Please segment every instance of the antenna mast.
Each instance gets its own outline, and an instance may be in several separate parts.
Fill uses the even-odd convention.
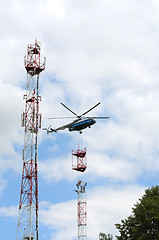
[[[37,161],[38,147],[38,129],[41,128],[41,115],[39,112],[39,103],[41,100],[41,96],[39,96],[39,76],[42,71],[45,70],[45,57],[42,65],[40,62],[40,54],[41,48],[40,43],[35,39],[35,44],[29,44],[27,48],[27,56],[25,56],[24,62],[25,68],[27,72],[26,89],[26,93],[23,98],[25,101],[25,110],[21,117],[22,127],[24,127],[24,138],[23,161],[23,165],[21,187],[18,223],[16,240],[39,240],[38,214],[38,165]]]
[[[87,240],[87,218],[86,201],[86,196],[85,198],[86,192],[86,187],[87,183],[80,180],[79,180],[77,184],[76,183],[77,188],[76,192],[78,193],[78,207],[77,211],[78,217],[78,240]]]

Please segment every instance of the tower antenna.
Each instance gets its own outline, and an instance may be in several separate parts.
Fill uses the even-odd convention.
[[[27,54],[24,59],[25,68],[27,72],[26,89],[26,93],[23,98],[25,101],[25,110],[21,116],[21,123],[24,128],[24,139],[23,160],[23,165],[21,187],[19,207],[19,213],[18,220],[17,233],[16,240],[38,240],[39,238],[38,210],[38,131],[41,126],[41,115],[39,112],[39,103],[41,100],[41,96],[39,96],[39,76],[42,71],[45,70],[45,63],[46,59],[44,57],[44,62],[41,64],[40,60],[41,46],[40,42],[35,39],[35,44],[29,44],[27,48]]]

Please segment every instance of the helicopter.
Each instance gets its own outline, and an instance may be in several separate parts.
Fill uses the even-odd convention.
[[[82,114],[80,115],[78,115],[73,111],[65,105],[63,103],[59,103],[73,114],[76,116],[74,117],[68,117],[50,118],[47,119],[60,119],[77,118],[71,122],[67,124],[62,126],[55,129],[53,129],[50,125],[48,128],[44,128],[42,129],[47,131],[47,134],[54,132],[56,133],[57,131],[66,129],[67,127],[70,132],[73,131],[79,131],[80,135],[81,134],[83,129],[90,128],[94,123],[95,125],[96,121],[95,119],[107,119],[110,117],[87,117],[83,116],[85,115],[96,107],[101,103],[99,101],[98,103]]]

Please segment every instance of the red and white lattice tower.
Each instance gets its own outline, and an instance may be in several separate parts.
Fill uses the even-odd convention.
[[[78,193],[78,207],[77,211],[78,217],[78,240],[86,240],[87,238],[87,217],[86,200],[86,187],[87,183],[80,180],[79,180],[77,184],[76,183],[77,188],[76,192]]]
[[[86,170],[87,166],[86,152],[86,148],[83,150],[82,150],[78,148],[77,151],[73,151],[72,149],[72,170],[75,170],[80,172],[84,172]]]
[[[22,125],[25,129],[24,136],[23,163],[23,167],[20,198],[18,223],[16,240],[38,240],[38,192],[38,169],[37,165],[38,143],[38,129],[41,128],[41,115],[39,112],[39,103],[41,99],[39,95],[39,76],[41,72],[45,69],[45,57],[43,62],[41,65],[40,58],[40,53],[41,49],[40,44],[36,39],[34,44],[29,44],[27,48],[27,55],[24,60],[25,68],[27,72],[26,93],[24,96],[25,104],[25,111],[22,115]]]

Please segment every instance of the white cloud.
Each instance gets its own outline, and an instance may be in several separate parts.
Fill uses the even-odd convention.
[[[71,155],[63,158],[61,158],[47,159],[47,160],[39,162],[39,172],[44,179],[49,182],[52,181],[58,182],[59,180],[66,179],[69,181],[72,181],[75,177],[72,172],[71,167],[72,169],[71,160]]]
[[[120,223],[120,220],[125,218],[129,216],[131,213],[131,209],[138,199],[143,193],[144,188],[142,187],[137,186],[133,185],[125,185],[125,187],[100,187],[92,190],[90,195],[88,191],[88,233],[89,239],[97,239],[100,232],[104,232],[111,233],[114,235],[118,233],[115,229],[114,223]]]
[[[21,151],[19,154],[18,149],[21,145],[23,141],[23,132],[21,129],[20,114],[22,113],[23,105],[22,95],[23,91],[20,88],[13,85],[9,83],[6,83],[2,81],[0,81],[0,93],[1,97],[0,106],[1,115],[0,122],[0,133],[1,131],[0,140],[0,173],[1,173],[9,169],[12,169],[17,172],[20,170],[20,164],[19,160],[21,159]]]
[[[76,223],[76,201],[71,201],[62,203],[55,204],[47,203],[42,203],[42,206],[40,210],[40,214],[39,218],[41,223],[47,226],[51,229],[54,230],[56,229],[57,233],[53,233],[53,238],[50,239],[55,239],[59,240],[63,238],[67,240],[68,239],[73,239],[74,236],[76,236],[76,228],[77,230]]]
[[[0,199],[2,197],[4,189],[7,187],[7,183],[6,182],[1,176],[1,173],[0,176]]]
[[[158,160],[157,154],[159,146],[157,141],[158,135],[156,132],[158,116],[155,118],[154,114],[153,120],[154,124],[150,125],[148,119],[151,118],[151,112],[147,115],[147,119],[138,117],[138,122],[134,116],[134,122],[131,118],[131,108],[132,104],[131,103],[127,118],[128,122],[124,120],[123,116],[119,114],[119,119],[121,118],[121,122],[114,122],[110,119],[103,122],[97,121],[96,125],[91,128],[93,129],[84,130],[82,136],[83,146],[87,148],[87,159],[88,167],[85,174],[89,180],[93,181],[99,178],[107,178],[112,181],[133,181],[145,171],[150,174],[155,173],[158,169]],[[40,162],[40,172],[45,179],[53,181],[58,181],[63,179],[72,181],[74,180],[73,175],[69,174],[71,170],[71,151],[69,157],[65,152],[62,157],[53,159],[51,158],[43,162]],[[72,143],[74,145],[78,141],[77,134],[72,134],[73,138]],[[54,143],[57,135],[53,135]],[[124,113],[124,109],[120,110]],[[58,148],[54,149],[58,152]],[[138,110],[140,115],[140,110]]]
[[[12,218],[17,218],[18,212],[18,206],[10,206],[6,207],[1,207],[0,210],[0,216],[7,218],[14,217]]]
[[[114,225],[116,223],[120,223],[120,220],[126,218],[131,214],[131,210],[133,206],[143,194],[145,188],[136,185],[114,186],[112,185],[107,187],[105,186],[97,187],[90,189],[86,190],[87,208],[87,234],[89,239],[92,240],[98,239],[99,233],[102,232],[111,233],[114,235],[118,233]],[[77,200],[70,200],[70,201],[54,204],[47,202],[40,202],[39,207],[39,220],[41,224],[47,227],[51,231],[52,235],[52,239],[59,240],[63,238],[68,239],[73,239],[77,238]],[[10,206],[8,207],[0,207],[0,216],[6,218],[17,217],[18,213],[18,206]]]
[[[23,93],[20,88],[14,86],[14,85],[7,83],[0,82],[0,90],[1,96],[0,107],[1,113],[0,124],[1,138],[0,142],[1,142],[0,146],[1,148],[1,153],[3,153],[2,151],[11,152],[11,151],[9,147],[13,148],[12,147],[11,143],[20,143],[22,139],[21,132],[21,128],[20,115],[23,108],[23,101],[22,99]]]
[[[88,160],[87,179],[90,180],[95,181],[102,178],[104,179],[106,178],[112,181],[114,181],[118,182],[119,181],[128,182],[134,181],[134,179],[138,176],[141,171],[140,167],[134,162],[132,161],[128,161],[127,159],[115,157],[109,157],[103,154],[99,154],[93,153],[95,154],[88,154]]]
[[[40,8],[39,6],[42,15],[43,13],[44,15],[44,10],[45,12],[45,14],[48,16],[46,17],[60,18],[64,18],[65,14],[65,10],[63,5],[61,1],[57,0],[52,0],[54,1],[48,0],[47,2],[45,1],[41,1],[40,4]]]
[[[116,223],[120,223],[120,220],[125,218],[131,214],[131,209],[138,199],[144,192],[144,188],[136,185],[127,185],[119,187],[112,186],[108,187],[97,187],[87,191],[87,204],[88,238],[92,240],[98,239],[99,233],[104,232],[111,233],[115,235],[117,232],[114,225]],[[68,239],[72,239],[77,238],[77,213],[77,202],[74,200],[62,203],[53,204],[46,202],[40,204],[40,219],[41,223],[54,231],[53,236],[54,239],[58,240],[62,238]]]
[[[111,160],[122,166],[124,162],[129,170],[135,163],[129,163],[129,161],[135,158],[137,162],[142,162],[146,161],[148,166],[158,150],[157,139],[158,134],[157,130],[158,116],[157,111],[158,103],[157,99],[158,93],[158,81],[157,58],[158,48],[156,48],[156,30],[158,27],[158,22],[157,5],[156,1],[152,1],[149,7],[142,2],[112,1],[82,1],[76,4],[72,1],[46,1],[34,2],[30,11],[30,18],[28,18],[27,4],[23,4],[17,0],[13,2],[9,1],[11,7],[7,8],[4,2],[5,13],[1,17],[4,23],[2,30],[1,49],[4,56],[2,63],[1,79],[8,82],[2,82],[1,88],[6,95],[2,96],[1,107],[3,112],[1,122],[1,130],[9,133],[3,139],[1,146],[1,151],[5,153],[9,149],[11,154],[15,154],[15,150],[12,141],[19,142],[22,138],[17,132],[14,126],[10,127],[11,120],[8,123],[8,119],[14,119],[16,123],[18,114],[22,111],[22,105],[15,109],[17,111],[11,111],[20,99],[15,97],[14,92],[20,91],[13,84],[25,83],[25,72],[23,64],[23,59],[26,49],[25,43],[30,41],[31,37],[41,37],[42,45],[42,52],[47,58],[46,73],[40,77],[45,79],[40,83],[42,95],[41,111],[44,116],[44,125],[50,124],[45,119],[50,115],[63,115],[67,114],[65,110],[57,104],[61,101],[70,102],[70,107],[80,112],[84,111],[86,106],[90,106],[100,100],[102,101],[103,113],[107,110],[107,114],[117,121],[111,122],[104,126],[97,123],[95,127],[98,130],[93,132],[95,139],[85,136],[87,144],[91,147],[88,151],[92,152],[92,146],[97,152],[100,148],[107,157],[107,159],[111,159],[110,153],[115,152],[116,157]],[[37,10],[34,17],[37,21],[32,21],[33,18],[32,11],[36,8]],[[35,22],[34,29],[30,28],[30,22]],[[7,95],[11,98],[10,103],[6,104],[8,100]],[[54,77],[56,80],[56,84],[51,82]],[[12,29],[8,33],[6,29]],[[22,18],[22,23],[18,20]],[[94,113],[100,111],[96,109]],[[56,125],[61,124],[57,121]],[[106,137],[108,140],[105,145]],[[8,113],[4,110],[8,109]],[[98,138],[98,142],[94,140]],[[20,94],[22,98],[22,92]]]

